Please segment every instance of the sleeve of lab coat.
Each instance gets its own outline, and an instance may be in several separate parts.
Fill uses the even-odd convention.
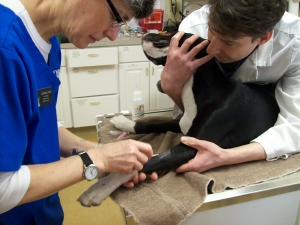
[[[280,109],[280,114],[279,112],[278,118],[274,126],[257,138],[252,141],[257,142],[261,144],[264,148],[266,152],[267,156],[267,160],[273,160],[279,158],[279,157],[297,153],[300,152],[300,36],[294,46],[293,55],[291,59],[291,63],[286,72],[279,80],[275,91],[275,96]]]

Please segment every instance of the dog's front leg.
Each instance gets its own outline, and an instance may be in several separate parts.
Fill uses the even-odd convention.
[[[137,123],[129,119],[122,115],[117,116],[113,117],[110,121],[115,127],[123,131],[134,133],[136,133],[134,128],[136,124]]]
[[[101,178],[93,185],[79,197],[78,201],[80,201],[81,205],[86,206],[97,206],[101,204],[103,200],[110,196],[111,193],[124,183],[125,183],[131,180],[136,173],[137,175],[137,171],[134,171],[134,172],[130,174],[126,174],[112,173],[102,178]]]

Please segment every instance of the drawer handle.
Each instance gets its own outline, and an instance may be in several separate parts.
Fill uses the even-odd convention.
[[[89,74],[93,73],[97,73],[99,71],[95,69],[96,70],[88,70],[88,73],[91,73]]]
[[[152,77],[154,74],[154,67],[152,65]]]
[[[146,76],[148,76],[148,67],[146,67]]]
[[[99,55],[95,53],[92,53],[87,55],[90,57],[97,57]]]
[[[100,101],[96,102],[90,102],[90,105],[99,105],[100,103]]]

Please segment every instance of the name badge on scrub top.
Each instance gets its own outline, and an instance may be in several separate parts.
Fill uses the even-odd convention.
[[[43,88],[38,90],[38,101],[39,107],[41,107],[49,105],[52,103],[52,87],[46,87],[48,88]]]

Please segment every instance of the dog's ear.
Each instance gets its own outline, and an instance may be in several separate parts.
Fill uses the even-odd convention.
[[[148,33],[142,36],[142,47],[144,51],[145,56],[152,62],[156,65],[162,65],[164,66],[166,62],[167,54],[170,42],[171,37],[158,34],[150,33]]]
[[[184,34],[179,41],[179,48],[184,42],[184,41],[194,35],[195,34],[188,33],[184,33]]]
[[[185,33],[182,37],[179,42],[179,48],[184,42],[184,41],[194,35],[194,34],[189,33]],[[197,45],[206,40],[201,37],[199,37],[190,47],[188,51],[189,51]],[[205,48],[198,53],[195,57],[196,59],[201,58],[207,55],[206,51],[207,45]]]

